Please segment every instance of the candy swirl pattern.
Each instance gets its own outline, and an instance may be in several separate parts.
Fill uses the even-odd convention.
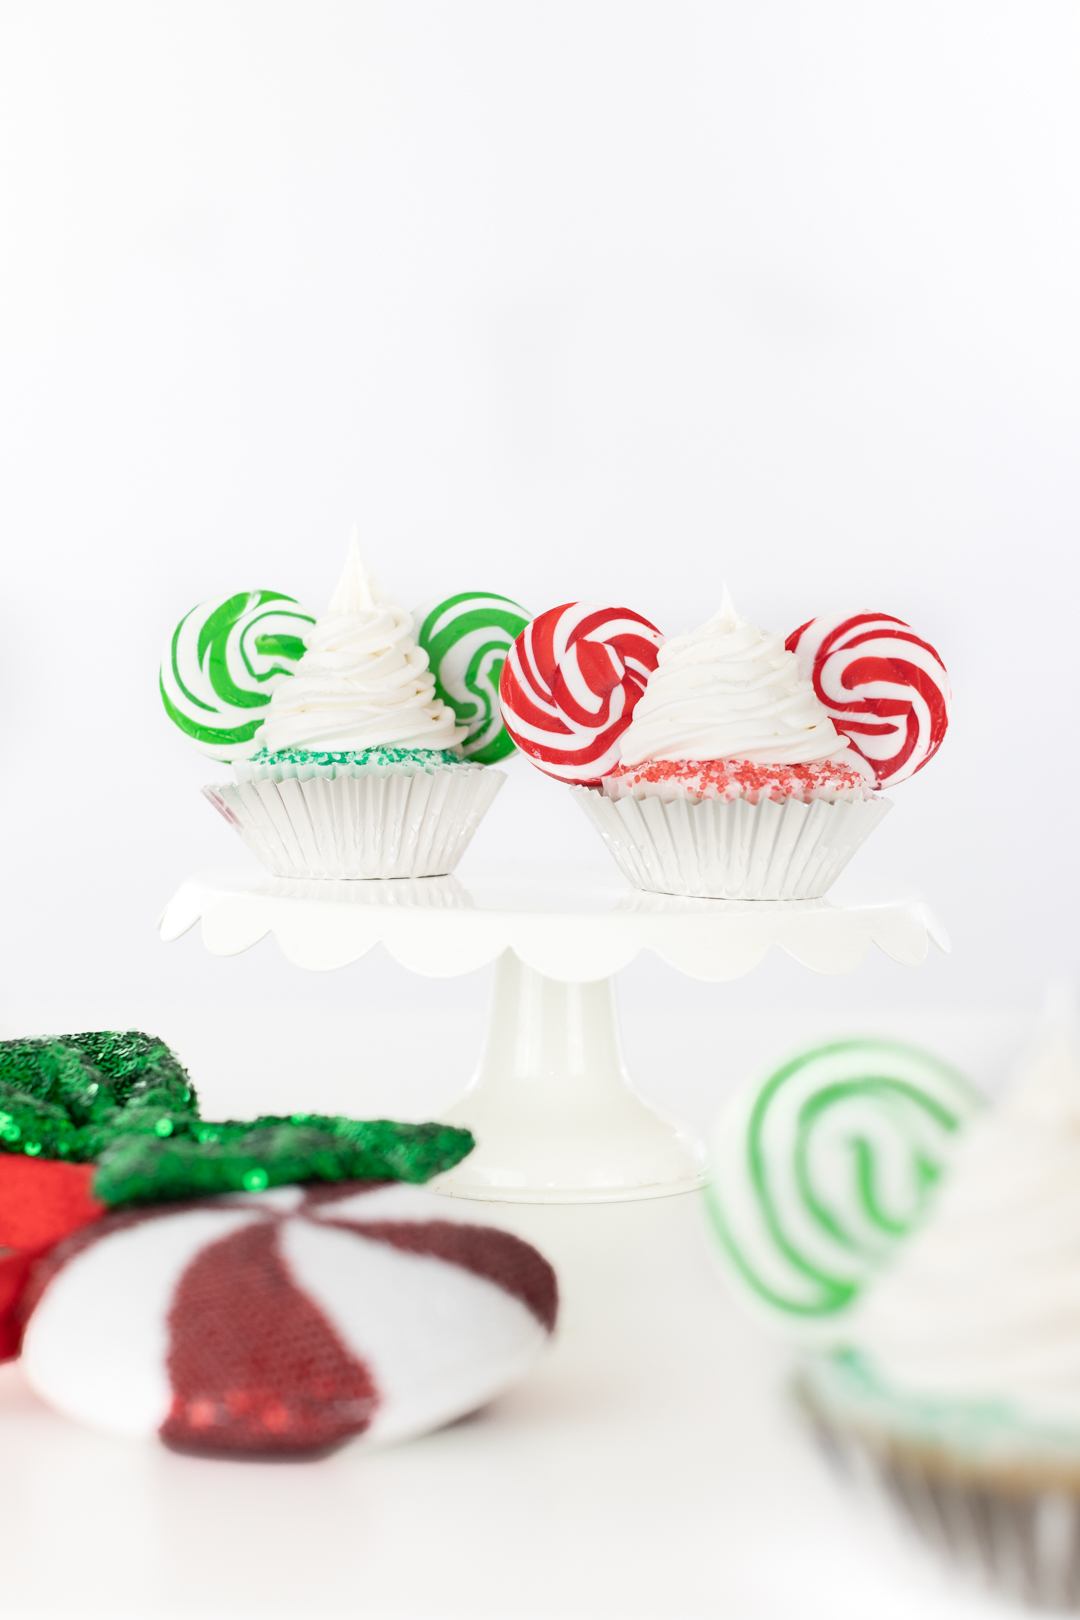
[[[418,625],[417,644],[427,655],[435,680],[435,695],[453,710],[459,724],[467,728],[465,738],[459,745],[463,754],[481,764],[492,764],[513,752],[516,745],[504,725],[499,695],[499,683],[505,659],[516,637],[525,629],[531,616],[514,601],[494,593],[463,592],[426,605],[412,613],[414,624]]]
[[[871,767],[882,789],[909,778],[932,758],[943,741],[950,717],[951,691],[948,675],[937,651],[897,617],[866,612],[849,616],[826,616],[809,621],[787,637],[786,649],[795,654],[801,675],[811,680],[816,694],[836,726]]]
[[[953,1068],[919,1049],[888,1040],[866,1039],[831,1043],[799,1054],[735,1100],[722,1117],[714,1144],[713,1181],[709,1190],[709,1211],[732,1275],[757,1304],[789,1325],[828,1319],[851,1305],[928,1210],[935,1187],[966,1124],[981,1106],[976,1094]]]
[[[214,759],[226,761],[251,757],[260,745],[259,734],[274,690],[293,675],[315,621],[292,597],[265,589],[218,597],[197,606],[176,627],[160,669],[160,692],[168,716],[201,751]]]
[[[633,610],[575,602],[554,608],[536,617],[516,639],[503,667],[500,692],[504,724],[514,742],[544,772],[569,783],[593,786],[619,762],[619,741],[656,665],[663,634]]]

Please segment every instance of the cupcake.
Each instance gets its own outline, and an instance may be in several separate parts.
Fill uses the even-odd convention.
[[[720,611],[700,628],[670,640],[630,610],[570,604],[540,616],[516,642],[502,675],[502,708],[511,736],[542,770],[567,782],[626,876],[639,888],[678,896],[783,900],[820,898],[892,805],[879,791],[922,767],[940,745],[948,719],[948,679],[935,651],[897,618],[873,614],[809,621],[785,641],[739,617],[726,590]]]
[[[620,762],[601,780],[601,791],[578,789],[576,796],[625,873],[639,887],[673,894],[744,899],[802,899],[822,896],[892,805],[876,793],[872,775],[840,734],[778,634],[766,633],[737,615],[726,590],[720,610],[701,627],[665,642],[627,728],[620,737]]]
[[[880,1487],[917,1533],[958,1564],[1033,1606],[1080,1608],[1080,1061],[1074,1032],[1060,1024],[1004,1103],[969,1128],[930,1218],[903,1247],[838,1330],[832,1347],[807,1358],[797,1385],[800,1399],[836,1456]]]
[[[727,1105],[715,1133],[707,1205],[731,1287],[759,1320],[778,1330],[798,1349],[794,1393],[833,1462],[947,1557],[949,1564],[1035,1606],[1080,1608],[1080,1063],[1074,1021],[1058,1011],[1006,1100],[992,1110],[950,1065],[905,1043],[873,1038],[835,1040],[792,1055]]]
[[[232,761],[237,781],[205,787],[204,793],[271,873],[284,878],[339,879],[413,878],[444,874],[454,869],[505,778],[503,773],[464,759],[460,745],[467,731],[437,694],[427,654],[415,644],[412,617],[368,574],[354,536],[331,606],[302,637],[300,657],[292,645],[261,675],[267,686],[250,693],[252,662],[233,653],[231,664],[249,672],[245,685],[229,678],[228,646],[222,647],[215,681],[208,635],[200,630],[184,665],[182,627],[172,642],[172,687],[210,711],[184,727],[201,748]],[[217,712],[238,699],[247,704],[245,725],[235,727]],[[189,719],[194,704],[173,699],[171,713]],[[211,705],[205,704],[207,680],[212,688]],[[210,736],[193,735],[193,725]]]

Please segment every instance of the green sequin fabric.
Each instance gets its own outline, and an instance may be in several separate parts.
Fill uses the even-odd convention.
[[[187,1073],[169,1048],[157,1038],[137,1031],[105,1031],[0,1042],[0,1151],[81,1162],[94,1161],[120,1135],[158,1136],[169,1133],[184,1122],[198,1117],[198,1099]]]
[[[390,1179],[421,1183],[458,1163],[475,1145],[470,1132],[438,1124],[408,1124],[302,1113],[214,1123],[200,1118],[196,1093],[181,1063],[162,1041],[137,1031],[104,1032],[0,1042],[0,1151],[77,1162],[98,1162],[93,1187],[96,1198],[111,1206],[260,1191],[268,1187],[315,1180]]]
[[[474,1146],[471,1133],[439,1124],[403,1124],[386,1120],[357,1121],[341,1117],[298,1114],[288,1117],[264,1116],[251,1121],[189,1122],[184,1131],[166,1139],[150,1136],[120,1137],[102,1156],[94,1182],[95,1195],[109,1205],[162,1201],[239,1192],[256,1192],[275,1186],[310,1181],[392,1179],[421,1183],[460,1161]]]

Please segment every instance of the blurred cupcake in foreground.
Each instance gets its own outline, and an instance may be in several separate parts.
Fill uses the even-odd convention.
[[[291,645],[288,667],[279,667],[268,698],[258,692],[258,712],[241,729],[218,724],[217,731],[242,731],[235,739],[214,737],[214,757],[232,759],[238,782],[209,786],[203,791],[266,868],[279,877],[341,879],[420,877],[452,872],[505,779],[504,774],[463,758],[460,746],[468,731],[437,693],[427,655],[413,639],[413,618],[368,574],[354,536],[343,573],[327,612],[308,625],[299,658]],[[199,698],[179,711],[186,719],[194,706],[197,720],[181,727],[197,742],[234,694],[214,679],[208,714],[199,717]],[[180,663],[175,682],[187,694],[205,676],[206,640],[198,637],[189,646],[190,673]]]
[[[677,895],[741,899],[804,899],[822,896],[892,805],[878,790],[920,769],[940,745],[948,720],[949,680],[934,650],[900,621],[880,614],[809,622],[785,641],[739,617],[726,590],[720,611],[698,629],[665,641],[651,624],[624,610],[600,610],[583,634],[581,603],[543,615],[520,638],[503,672],[503,705],[509,731],[540,768],[571,783],[576,797],[627,877],[639,888]],[[634,660],[621,649],[629,619],[637,619]]]
[[[893,1265],[860,1302],[833,1350],[807,1359],[797,1386],[802,1401],[842,1460],[879,1483],[913,1528],[952,1560],[984,1577],[996,1588],[1037,1607],[1080,1608],[1080,1064],[1075,1035],[1061,1022],[1003,1104],[971,1129],[957,1156],[932,1218],[900,1251]]]
[[[729,1273],[740,1294],[803,1345],[794,1393],[833,1457],[951,1563],[1032,1606],[1080,1609],[1080,1058],[1073,1021],[1057,1013],[1005,1102],[986,1113],[947,1066],[888,1043],[835,1043],[793,1059],[727,1109],[716,1136],[710,1207]]]

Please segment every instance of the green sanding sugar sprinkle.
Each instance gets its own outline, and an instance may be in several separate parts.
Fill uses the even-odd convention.
[[[251,758],[249,764],[270,766],[283,764],[347,765],[386,767],[415,765],[429,770],[463,764],[461,753],[451,749],[414,749],[390,747],[375,747],[366,749],[338,752],[327,752],[293,749],[271,752],[263,748]]]
[[[411,1124],[304,1113],[215,1122],[201,1119],[195,1090],[178,1058],[158,1038],[136,1031],[106,1031],[0,1042],[0,1151],[69,1162],[97,1162],[93,1193],[107,1205],[169,1201],[311,1181],[396,1180],[421,1183],[457,1164],[475,1145],[470,1132],[438,1124]]]
[[[795,1384],[796,1394],[812,1406],[823,1406],[826,1413],[871,1433],[888,1435],[920,1445],[943,1448],[954,1456],[989,1459],[1019,1452],[1049,1455],[1065,1450],[1073,1458],[1080,1443],[1080,1432],[1074,1424],[1059,1423],[1006,1398],[942,1396],[892,1386],[870,1358],[852,1347],[840,1347],[807,1358]]]

